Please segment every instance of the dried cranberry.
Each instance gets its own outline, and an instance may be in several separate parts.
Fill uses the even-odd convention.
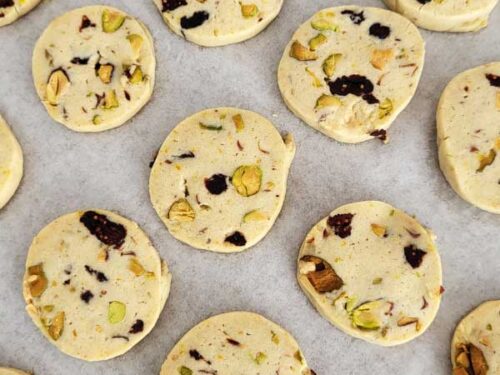
[[[79,220],[88,229],[90,233],[98,238],[102,242],[107,245],[114,245],[117,249],[123,244],[127,233],[126,228],[122,225],[111,221],[104,215],[99,214],[93,211],[86,211]]]
[[[390,27],[383,25],[379,23],[375,23],[370,26],[369,30],[369,34],[373,36],[377,37],[381,39],[385,39],[389,36],[391,31]]]
[[[130,330],[129,331],[130,334],[135,334],[143,331],[144,327],[144,323],[143,321],[138,319],[132,326]]]
[[[241,232],[237,231],[232,234],[226,237],[225,242],[228,242],[236,246],[242,246],[246,245],[247,242],[244,236]]]
[[[225,191],[227,190],[227,183],[226,181],[227,177],[223,174],[215,174],[209,178],[205,178],[205,185],[207,189],[210,193],[215,195],[219,195]]]
[[[423,261],[423,257],[428,253],[416,247],[414,244],[407,246],[404,249],[405,257],[407,261],[411,266],[413,269],[420,267]]]
[[[373,93],[374,86],[370,80],[365,77],[360,75],[355,74],[348,76],[343,76],[338,78],[334,81],[328,82],[329,87],[332,94],[335,95],[345,96],[349,94],[352,94],[356,96],[361,96],[367,94]]]
[[[96,270],[91,267],[87,265],[85,265],[85,269],[89,274],[94,275],[99,282],[104,282],[108,281],[108,279],[104,273]]]
[[[486,74],[486,77],[490,83],[490,85],[496,87],[500,87],[500,76],[492,74]]]
[[[432,1],[433,0],[417,0],[419,3],[424,5]]]
[[[80,297],[84,302],[88,304],[93,297],[94,297],[93,293],[89,290],[88,290],[84,292],[80,295]]]
[[[369,104],[375,104],[379,103],[379,100],[371,93],[370,93],[362,96],[363,100],[364,100]]]
[[[386,141],[387,139],[387,133],[385,129],[378,129],[370,133],[370,135],[381,140],[382,141]]]
[[[344,10],[340,13],[344,15],[349,15],[350,20],[355,24],[358,25],[365,21],[364,12],[365,11],[361,11],[358,13],[352,10]]]
[[[354,215],[349,213],[346,214],[338,214],[332,217],[328,217],[327,223],[330,227],[334,229],[334,232],[338,237],[343,238],[350,237],[352,228],[351,226],[352,220]]]
[[[81,24],[79,28],[80,33],[83,29],[85,29],[90,27],[94,27],[97,25],[94,23],[92,23],[90,19],[85,15],[83,15],[82,18]]]
[[[186,0],[162,0],[162,12],[172,11],[182,6],[188,5]]]
[[[14,1],[12,0],[0,0],[0,8],[5,8],[9,7],[14,6]]]
[[[209,19],[209,13],[205,11],[197,11],[190,17],[183,16],[181,19],[181,27],[184,29],[190,29],[195,28],[200,26],[206,21]]]
[[[89,60],[89,58],[86,58],[74,57],[71,61],[72,64],[79,65],[87,65]]]

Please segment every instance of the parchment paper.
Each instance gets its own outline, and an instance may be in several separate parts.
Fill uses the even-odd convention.
[[[0,29],[0,111],[13,128],[24,150],[25,176],[15,197],[0,213],[0,364],[31,370],[38,375],[82,374],[158,374],[165,355],[183,334],[198,322],[214,314],[232,310],[251,310],[262,314],[288,329],[299,342],[311,367],[320,375],[348,374],[393,375],[450,374],[449,353],[451,335],[460,318],[483,300],[500,298],[500,216],[484,212],[461,200],[447,184],[438,167],[435,128],[435,110],[440,93],[450,79],[461,71],[500,58],[500,6],[494,11],[488,28],[478,33],[450,34],[421,31],[427,43],[426,65],[416,96],[390,129],[391,142],[387,146],[376,140],[350,146],[335,142],[308,127],[290,113],[282,102],[275,76],[284,47],[297,27],[315,12],[325,7],[348,3],[322,0],[286,0],[281,14],[264,33],[245,43],[214,49],[200,48],[181,39],[168,30],[151,0],[106,0],[102,3],[119,7],[144,21],[154,36],[158,62],[157,83],[152,100],[136,117],[120,128],[100,134],[80,134],[70,131],[50,119],[35,93],[31,73],[31,53],[36,40],[51,19],[73,8],[96,3],[90,0],[45,0],[36,10],[14,24]],[[126,355],[106,362],[88,363],[63,355],[44,338],[24,311],[22,279],[27,248],[38,231],[55,218],[70,211],[92,207],[112,209],[136,221],[143,227],[169,265],[173,274],[172,292],[160,320],[152,333]],[[292,132],[299,146],[291,172],[287,197],[281,216],[265,239],[255,247],[241,254],[223,255],[195,250],[174,240],[154,212],[148,196],[149,162],[169,132],[180,120],[201,109],[216,106],[235,106],[254,110],[271,119],[280,130]],[[437,319],[423,336],[407,344],[392,348],[378,347],[347,336],[322,319],[299,289],[295,277],[295,264],[300,244],[311,227],[333,209],[345,203],[368,199],[383,200],[416,216],[436,232],[443,265],[446,292]],[[379,0],[362,0],[356,4],[385,7]]]

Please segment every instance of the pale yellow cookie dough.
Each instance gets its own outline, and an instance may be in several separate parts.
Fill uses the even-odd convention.
[[[23,154],[20,146],[14,135],[2,117],[0,115],[0,209],[5,206],[14,194],[18,187],[22,178],[23,172]]]

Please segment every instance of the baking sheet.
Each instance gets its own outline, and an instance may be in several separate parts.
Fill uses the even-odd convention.
[[[37,9],[15,24],[0,29],[0,111],[18,136],[25,154],[25,175],[17,195],[0,213],[0,364],[31,370],[38,374],[158,374],[165,355],[185,332],[205,317],[231,310],[248,310],[260,313],[280,324],[294,335],[300,344],[310,365],[320,375],[347,374],[450,374],[449,354],[450,338],[458,320],[481,301],[500,297],[500,216],[481,211],[461,200],[447,184],[438,167],[435,128],[435,110],[440,93],[448,81],[460,71],[500,58],[500,6],[494,11],[488,29],[472,34],[446,34],[421,31],[427,43],[426,65],[416,96],[390,129],[391,142],[387,146],[376,140],[357,145],[342,145],[308,127],[290,113],[281,100],[275,77],[283,49],[296,28],[318,10],[347,2],[286,0],[281,15],[259,36],[242,44],[214,49],[200,48],[181,39],[168,30],[151,0],[132,1],[108,0],[103,3],[119,7],[144,21],[154,36],[158,62],[156,86],[152,100],[136,117],[120,128],[100,134],[77,134],[50,120],[35,92],[31,76],[31,53],[37,38],[53,17],[76,7],[95,3],[88,0],[45,0]],[[21,286],[26,253],[33,236],[50,221],[67,212],[92,206],[114,210],[138,222],[145,230],[170,266],[173,276],[171,295],[156,327],[143,341],[124,356],[106,362],[88,363],[63,355],[41,335],[25,312]],[[281,131],[293,132],[298,145],[297,156],[292,167],[287,198],[281,215],[267,237],[255,247],[241,254],[223,255],[195,250],[174,240],[154,212],[148,197],[149,162],[171,129],[183,118],[201,109],[216,106],[234,106],[254,110],[271,119]],[[347,336],[322,319],[299,289],[295,277],[295,264],[300,244],[311,227],[334,208],[346,203],[368,199],[383,200],[416,216],[436,232],[443,265],[446,292],[437,319],[425,334],[410,343],[394,348],[378,347]],[[364,0],[356,4],[385,7],[379,0]]]

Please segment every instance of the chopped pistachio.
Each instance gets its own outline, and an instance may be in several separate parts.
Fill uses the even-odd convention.
[[[37,265],[31,266],[28,269],[28,281],[30,293],[32,297],[37,297],[41,296],[46,289],[48,284],[48,281],[45,275],[42,263]]]
[[[336,25],[324,19],[320,19],[318,20],[312,21],[311,24],[312,28],[319,31],[332,31],[336,32],[339,31],[339,27]]]
[[[245,214],[243,218],[243,222],[246,223],[257,221],[263,221],[268,220],[268,218],[266,214],[259,210],[254,210]]]
[[[111,82],[114,69],[114,66],[111,64],[103,64],[102,66],[101,64],[97,70],[97,74],[100,79],[103,83],[108,84]]]
[[[255,357],[254,360],[258,365],[261,365],[267,359],[267,355],[266,354],[262,352],[258,352]]]
[[[389,98],[385,98],[379,105],[378,111],[378,115],[379,119],[382,119],[391,114],[393,110],[393,102]]]
[[[115,90],[111,90],[107,92],[106,91],[103,104],[103,108],[106,109],[113,109],[119,107],[119,103],[116,94]]]
[[[60,338],[62,334],[64,329],[65,313],[63,312],[59,312],[52,320],[49,326],[48,327],[48,333],[51,338],[56,341]]]
[[[355,296],[351,296],[353,297],[347,297],[347,300],[345,304],[345,310],[348,312],[352,312],[357,302],[357,297]]]
[[[44,311],[49,313],[53,311],[55,307],[54,305],[47,305],[43,306],[43,309]]]
[[[306,47],[301,44],[297,41],[293,41],[290,51],[290,56],[300,61],[307,61],[316,60],[317,56],[315,52],[310,50]]]
[[[328,78],[330,78],[334,74],[336,67],[337,63],[341,60],[342,54],[330,54],[324,61],[322,65],[322,67],[323,71]]]
[[[126,312],[126,306],[124,303],[117,301],[113,301],[109,303],[108,308],[108,319],[109,323],[114,324],[120,323],[125,318]]]
[[[258,14],[259,10],[256,4],[241,4],[241,10],[242,16],[246,18],[250,18],[255,16]]]
[[[485,168],[489,166],[495,161],[496,155],[496,151],[493,149],[491,149],[488,154],[484,155],[484,154],[479,155],[479,164],[480,162],[479,168],[475,171],[478,172],[483,172]]]
[[[112,33],[120,29],[124,22],[126,17],[122,14],[118,12],[107,9],[105,9],[102,14],[102,28],[105,33]]]
[[[143,43],[143,37],[137,34],[132,34],[127,36],[127,39],[130,43],[132,49],[135,55],[138,56],[142,47]]]
[[[136,84],[141,83],[144,79],[144,75],[141,68],[139,66],[135,66],[135,68],[131,74],[129,80],[130,83],[132,84]]]
[[[178,370],[179,374],[182,375],[192,375],[193,373],[193,371],[189,368],[185,366],[181,366]]]
[[[51,73],[50,77],[49,77],[46,89],[46,95],[48,102],[52,105],[57,105],[58,99],[65,91],[70,85],[70,81],[66,73],[63,69],[57,69]]]
[[[215,131],[219,131],[223,130],[223,126],[221,125],[217,125],[205,124],[201,122],[199,124],[200,129]]]
[[[361,329],[366,330],[376,330],[380,328],[381,324],[380,320],[376,314],[376,310],[380,308],[382,302],[378,301],[373,301],[364,303],[353,310],[351,315],[351,319],[354,326]]]
[[[378,237],[384,237],[386,233],[386,227],[380,225],[373,223],[375,224],[371,224],[371,229],[374,234]]]
[[[375,285],[380,285],[382,283],[383,279],[384,278],[378,277],[374,279],[373,278],[372,284]]]
[[[102,119],[101,116],[97,115],[94,115],[92,119],[92,123],[95,125],[100,125],[102,123]]]
[[[404,316],[400,318],[397,323],[398,326],[401,327],[413,324],[417,324],[418,326],[419,319],[415,317],[408,317]]]
[[[237,114],[232,117],[233,122],[238,133],[244,129],[245,125],[242,117],[241,114]]]
[[[300,351],[301,350],[297,350],[294,354],[294,358],[301,363],[303,363],[303,357]]]
[[[370,62],[373,67],[379,70],[383,70],[385,66],[393,56],[394,54],[393,50],[391,49],[374,49],[372,52],[371,58]]]
[[[338,97],[330,95],[323,94],[318,98],[316,102],[315,109],[322,109],[326,107],[335,106],[340,106],[342,103],[340,99]]]
[[[131,258],[129,261],[129,267],[128,265],[129,270],[139,277],[145,275],[145,276],[150,277],[154,276],[154,274],[155,273],[146,271],[145,269],[139,261],[135,258]]]
[[[261,168],[257,165],[245,165],[237,168],[233,174],[231,181],[237,192],[244,197],[248,197],[256,194],[260,191],[262,179],[262,172]]]
[[[308,41],[309,47],[311,51],[315,51],[319,48],[318,47],[327,42],[328,39],[324,34],[320,33]]]
[[[194,221],[195,217],[195,213],[192,207],[186,199],[182,198],[173,203],[168,211],[167,218],[174,221],[181,222],[189,222]]]
[[[273,331],[271,331],[271,341],[274,343],[278,345],[280,342],[279,336]]]
[[[312,78],[313,80],[313,86],[318,88],[323,86],[322,82],[321,81],[309,67],[306,67],[305,70]]]

